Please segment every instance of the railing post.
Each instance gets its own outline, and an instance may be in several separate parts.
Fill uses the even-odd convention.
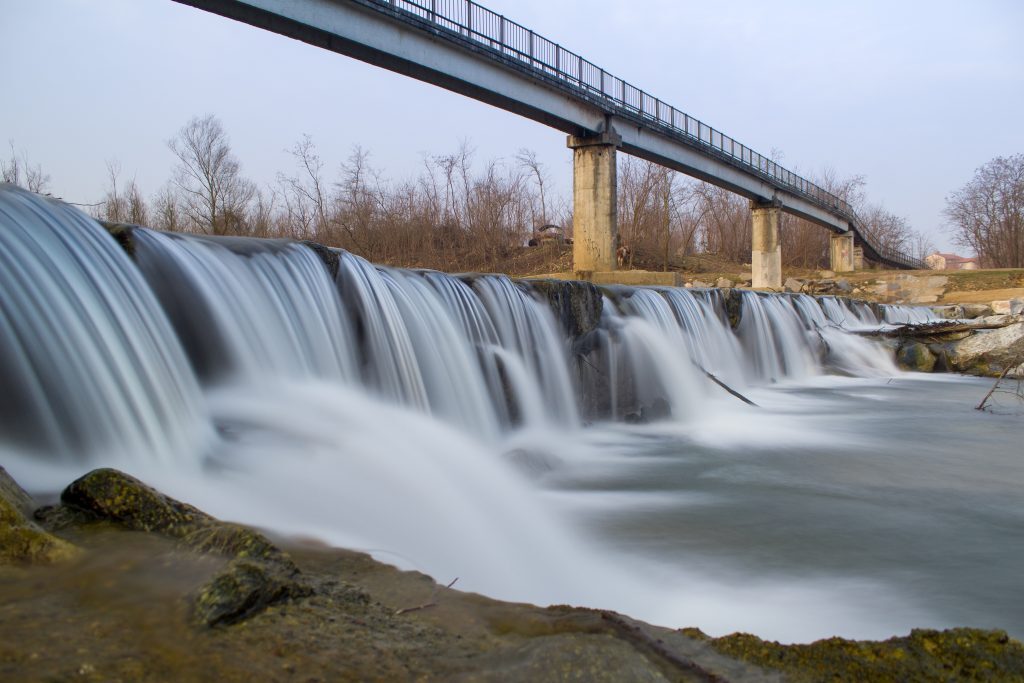
[[[431,0],[430,5],[430,14],[432,23],[437,24],[437,15],[436,8],[437,0]]]
[[[530,62],[531,66],[534,66],[534,33],[531,29],[529,32],[529,37],[528,46]]]
[[[466,0],[467,26],[467,35],[471,40],[473,36],[472,19],[472,10],[473,4],[470,0]]]

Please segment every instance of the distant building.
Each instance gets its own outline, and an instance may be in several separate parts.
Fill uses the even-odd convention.
[[[954,254],[936,252],[924,258],[929,268],[935,270],[974,270],[979,268],[978,259],[975,257],[964,257]]]

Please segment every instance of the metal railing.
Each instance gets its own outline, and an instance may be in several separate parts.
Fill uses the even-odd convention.
[[[532,71],[537,76],[605,109],[609,113],[636,120],[707,154],[718,157],[849,222],[867,246],[881,258],[906,267],[924,268],[923,262],[897,250],[885,246],[868,231],[848,202],[708,125],[608,72],[577,54],[521,25],[470,0],[359,0],[362,4],[392,10],[450,36],[468,40],[473,46],[485,48],[491,55]]]

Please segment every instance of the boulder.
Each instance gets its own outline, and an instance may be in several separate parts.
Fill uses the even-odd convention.
[[[966,319],[973,319],[993,315],[994,312],[990,306],[986,304],[972,303],[960,304],[962,311],[962,317]]]
[[[0,469],[0,565],[12,565],[59,562],[70,559],[78,555],[77,547],[59,538],[48,533],[29,519],[34,504],[30,497],[1,466]]]
[[[903,344],[899,349],[896,356],[897,363],[901,368],[912,371],[923,372],[932,372],[935,367],[937,359],[935,355],[925,344],[918,342],[909,342]]]
[[[716,280],[715,285],[717,288],[721,288],[723,289],[727,288],[731,288],[735,285],[733,281],[724,277],[721,277]]]
[[[839,292],[848,294],[854,289],[848,279],[838,279],[835,283],[835,289]]]
[[[821,278],[828,279],[835,278],[836,274],[835,271],[829,270],[820,270],[817,275]]]
[[[247,528],[222,522],[191,506],[166,496],[136,479],[114,469],[97,469],[85,475],[68,486],[61,494],[61,504],[89,519],[107,521],[134,531],[156,533],[179,540],[182,546],[191,551],[222,556],[230,559],[226,567],[201,587],[194,598],[193,610],[197,620],[211,626],[235,623],[255,614],[269,605],[284,599],[302,597],[311,593],[291,558],[259,533]]]
[[[696,288],[712,288],[712,284],[696,279],[692,281],[692,286]]]
[[[1024,314],[1024,298],[1014,298],[1014,299],[994,301],[991,304],[992,311],[996,314],[1001,314],[1020,315]]]
[[[798,293],[803,290],[804,284],[802,281],[791,277],[785,280],[783,287],[784,292]]]
[[[1024,365],[1024,322],[1017,322],[1001,328],[989,330],[979,330],[970,336],[947,346],[945,355],[951,370],[977,375],[995,377],[1000,375],[1004,370],[1009,369],[1008,376],[1020,376],[1020,366]]]
[[[954,320],[964,318],[963,312],[963,307],[959,305],[944,305],[940,306],[933,306],[929,309],[938,316],[944,319]]]

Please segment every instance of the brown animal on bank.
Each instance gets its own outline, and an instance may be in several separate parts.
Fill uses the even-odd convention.
[[[616,251],[616,260],[618,268],[623,268],[630,259],[632,255],[632,251],[630,247],[626,245],[620,245]]]

